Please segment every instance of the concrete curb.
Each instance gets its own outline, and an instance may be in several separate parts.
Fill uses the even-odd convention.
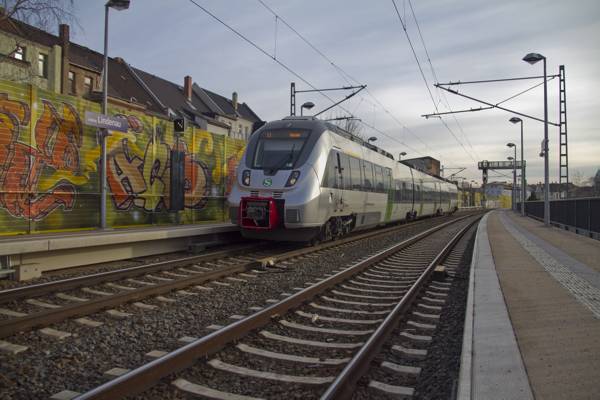
[[[461,400],[482,399],[490,400],[501,399],[529,400],[534,398],[531,389],[496,272],[487,231],[488,213],[482,219],[478,226],[471,265],[469,289],[467,304],[457,399]]]

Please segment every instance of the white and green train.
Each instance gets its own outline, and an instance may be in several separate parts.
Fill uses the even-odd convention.
[[[240,226],[242,234],[246,237],[282,241],[304,241],[327,240],[345,235],[350,232],[399,221],[454,212],[458,205],[458,192],[455,184],[412,168],[393,159],[392,155],[331,124],[312,117],[288,117],[281,120],[269,122],[252,135],[238,167],[236,181],[228,200],[232,222]]]

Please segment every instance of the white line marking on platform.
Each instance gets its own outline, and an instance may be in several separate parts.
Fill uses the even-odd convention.
[[[172,382],[172,385],[185,392],[195,395],[205,397],[212,399],[221,400],[262,400],[264,399],[242,395],[238,395],[233,393],[225,392],[209,388],[205,386],[199,385],[180,378]]]
[[[283,342],[296,344],[305,345],[316,347],[329,348],[348,349],[352,349],[360,347],[365,343],[360,342],[354,343],[345,343],[327,342],[323,342],[293,338],[272,333],[268,331],[263,331],[259,332],[262,336],[269,339],[283,341]]]
[[[333,381],[335,377],[322,377],[300,376],[294,376],[255,370],[226,363],[225,363],[217,359],[213,359],[208,362],[213,368],[250,377],[294,383],[309,384],[313,384],[318,385],[328,383]]]

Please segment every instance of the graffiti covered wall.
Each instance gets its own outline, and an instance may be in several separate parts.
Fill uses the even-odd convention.
[[[96,129],[83,125],[83,116],[86,110],[100,112],[100,105],[78,98],[51,93],[31,86],[0,81],[0,235],[10,235],[97,228],[99,224],[100,195],[99,176],[100,147]],[[183,135],[175,136],[171,122],[157,117],[116,107],[109,106],[109,114],[125,116],[130,124],[128,132],[112,132],[107,141],[107,176],[108,182],[107,225],[114,228],[160,224],[218,222],[228,218],[225,200],[235,178],[235,168],[244,148],[244,142],[190,127]],[[173,148],[185,152],[185,209],[177,213],[169,212],[170,152]]]

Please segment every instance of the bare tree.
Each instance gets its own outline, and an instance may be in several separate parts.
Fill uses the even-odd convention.
[[[2,10],[0,13],[0,22],[11,17],[44,30],[55,30],[59,23],[71,23],[76,22],[74,11],[74,0],[0,0],[0,7]]]
[[[332,122],[339,127],[347,131],[360,138],[365,139],[363,132],[363,126],[359,119],[358,119],[341,114],[338,114],[334,119],[333,117]]]

